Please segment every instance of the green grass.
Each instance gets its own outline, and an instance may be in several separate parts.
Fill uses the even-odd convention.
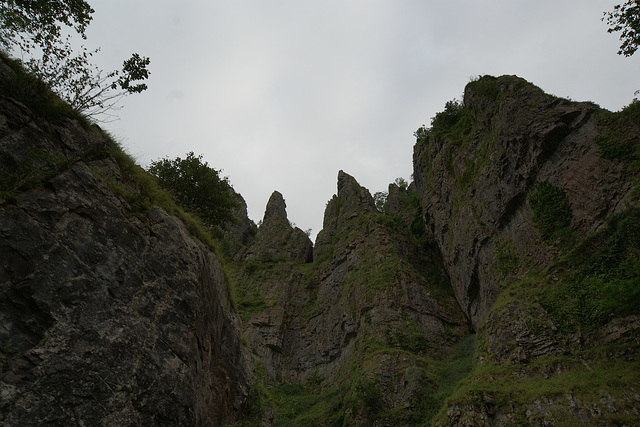
[[[83,115],[74,111],[72,107],[51,90],[49,86],[30,72],[26,71],[19,60],[9,58],[5,53],[0,51],[0,61],[3,61],[10,66],[14,75],[0,86],[0,90],[6,95],[17,100],[29,108],[36,114],[49,120],[58,120],[68,118],[72,118],[80,121],[80,123],[88,129],[90,125],[90,121]]]
[[[500,278],[504,278],[514,273],[514,272],[519,266],[519,259],[514,246],[510,240],[496,239],[495,243],[496,247],[494,254],[496,261],[496,268]]]
[[[482,408],[488,400],[492,406],[502,408],[511,408],[517,418],[527,423],[526,409],[532,409],[533,401],[544,399],[550,399],[556,403],[550,406],[545,405],[545,410],[551,412],[553,420],[561,425],[568,425],[581,421],[574,416],[573,409],[566,397],[569,393],[585,405],[598,405],[602,399],[609,396],[613,397],[620,408],[630,412],[636,404],[625,399],[624,394],[632,392],[632,388],[640,382],[640,363],[637,359],[630,361],[610,359],[605,345],[596,349],[605,356],[594,357],[594,351],[581,353],[574,356],[547,356],[539,358],[528,365],[512,364],[495,364],[487,358],[483,364],[477,365],[467,379],[460,384],[447,400],[447,406],[436,416],[436,421],[443,426],[449,424],[445,411],[453,405],[462,407],[471,406]],[[615,414],[605,410],[603,416],[594,416],[588,423],[610,423],[619,418],[634,424],[633,415]]]
[[[596,138],[602,157],[609,159],[613,159],[632,160],[635,166],[634,170],[637,171],[640,164],[640,136],[637,134],[640,129],[640,101],[635,101],[619,112],[614,113],[602,110],[598,112],[597,117],[599,123],[603,128],[602,134]]]
[[[548,242],[552,241],[563,234],[565,229],[570,227],[572,216],[571,206],[564,190],[545,181],[537,184],[535,191],[529,195],[529,202],[533,211],[533,221],[540,234],[543,239]]]
[[[631,209],[610,219],[607,229],[585,239],[575,249],[553,266],[553,274],[558,274],[562,277],[555,287],[546,287],[540,298],[543,305],[564,327],[571,331],[579,327],[588,328],[600,326],[613,317],[640,313],[640,209]]]
[[[80,158],[69,159],[57,156],[42,150],[30,150],[23,156],[23,161],[16,168],[13,172],[0,178],[0,196],[11,200],[15,200],[17,196],[23,192],[37,187],[46,181],[58,175],[73,166]]]

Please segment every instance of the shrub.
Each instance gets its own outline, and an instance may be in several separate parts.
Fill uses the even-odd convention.
[[[599,146],[599,151],[602,157],[608,159],[612,159],[635,160],[636,162],[640,160],[640,140],[638,134],[640,119],[640,101],[636,100],[619,112],[615,113],[607,112],[599,112],[598,116],[598,121],[604,128],[602,134],[597,137],[595,141]]]
[[[511,241],[501,239],[497,239],[496,242],[495,256],[496,262],[496,268],[501,277],[506,277],[516,269],[518,268],[519,260],[513,244]]]
[[[541,301],[553,316],[571,332],[576,326],[589,327],[601,325],[614,316],[622,316],[640,313],[640,210],[635,209],[616,216],[611,220],[607,229],[582,241],[578,247],[564,258],[557,267],[560,271],[564,270],[568,272],[556,286],[548,288],[542,296]]]
[[[472,92],[476,95],[493,101],[497,100],[501,92],[496,77],[486,75],[476,78],[472,79],[467,85],[466,89]]]
[[[456,99],[446,102],[444,111],[436,113],[436,114],[431,120],[431,131],[434,133],[445,133],[453,128],[461,118],[464,110],[464,105]]]
[[[455,99],[450,101],[446,102],[444,111],[436,113],[431,119],[431,128],[424,125],[414,132],[414,136],[417,138],[418,142],[428,141],[429,135],[439,136],[452,135],[456,141],[458,140],[471,129],[468,111],[462,102]]]
[[[545,181],[538,184],[535,192],[529,196],[529,202],[534,213],[533,220],[542,237],[546,241],[550,241],[560,233],[564,229],[570,226],[572,215],[571,207],[568,198],[563,190]]]
[[[150,173],[158,178],[161,185],[172,192],[175,196],[179,204],[197,213],[199,217],[210,225],[222,225],[234,220],[233,210],[238,204],[227,178],[220,178],[219,171],[208,166],[207,162],[202,162],[202,155],[196,156],[191,152],[183,159],[177,157],[171,160],[167,158],[152,162],[148,169]]]

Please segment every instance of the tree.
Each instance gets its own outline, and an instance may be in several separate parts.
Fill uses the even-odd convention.
[[[406,191],[408,188],[408,183],[404,178],[400,177],[397,177],[394,182],[401,190]]]
[[[27,53],[36,48],[42,48],[45,53],[50,51],[50,47],[56,44],[61,37],[61,24],[74,29],[82,38],[86,38],[85,31],[92,18],[94,11],[86,1],[82,0],[0,0],[0,39],[6,50],[11,50],[13,44]]]
[[[376,192],[373,197],[376,209],[380,212],[384,212],[385,205],[387,200],[388,194],[387,192]]]
[[[609,26],[608,32],[610,33],[622,31],[620,38],[622,43],[618,52],[619,55],[623,55],[628,57],[634,54],[640,45],[640,0],[629,0],[621,5],[615,5],[612,12],[604,12],[604,17],[601,19],[606,22]]]
[[[90,62],[91,57],[100,50],[89,51],[85,46],[81,46],[78,54],[74,53],[69,36],[63,39],[61,33],[63,25],[74,29],[78,35],[86,40],[85,31],[91,20],[94,11],[85,0],[0,0],[0,46],[10,52],[18,51],[23,55],[31,56],[22,63],[27,70],[43,81],[76,111],[94,119],[115,109],[118,102],[123,96],[133,93],[139,93],[147,89],[147,84],[135,83],[147,79],[150,74],[147,67],[150,63],[150,59],[134,53],[130,59],[124,61],[122,70],[105,73]]]
[[[150,164],[148,171],[159,179],[160,185],[173,193],[179,204],[194,212],[210,225],[221,225],[234,219],[233,210],[237,205],[233,190],[228,181],[228,177],[220,178],[219,171],[209,167],[207,162],[202,162],[202,155],[195,156],[193,152],[189,152],[184,159],[177,157],[173,160],[166,158],[154,161]]]

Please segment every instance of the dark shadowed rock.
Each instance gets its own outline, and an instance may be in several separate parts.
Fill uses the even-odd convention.
[[[246,259],[256,259],[262,261],[290,260],[300,263],[307,263],[312,261],[313,253],[313,245],[306,233],[297,227],[292,227],[287,218],[285,202],[281,193],[274,191],[268,202],[262,223],[259,227],[255,237],[247,251]]]
[[[135,211],[111,189],[125,187],[118,163],[104,153],[111,142],[95,127],[87,128],[71,118],[53,123],[42,120],[21,104],[0,95],[0,169],[11,177],[11,199],[0,199],[0,346],[0,425],[76,425],[149,426],[218,425],[233,418],[245,400],[249,386],[248,358],[239,340],[240,320],[231,306],[226,278],[216,257],[203,244],[191,237],[184,224],[158,207]]]
[[[288,382],[303,382],[314,376],[324,379],[325,387],[351,380],[352,363],[363,363],[366,374],[378,379],[378,388],[385,396],[385,407],[410,407],[427,375],[420,364],[421,357],[434,354],[447,355],[458,340],[469,332],[467,322],[450,291],[439,288],[446,285],[435,254],[411,241],[407,229],[376,210],[370,193],[351,176],[340,171],[338,182],[338,193],[327,205],[323,230],[318,235],[312,268],[301,269],[285,260],[275,264],[262,265],[241,271],[238,280],[256,286],[269,306],[254,314],[246,323],[244,335],[265,369],[267,378],[284,380]],[[367,344],[373,342],[392,353],[401,351],[402,357],[391,357],[385,350],[372,355]],[[264,227],[268,219],[265,214]]]
[[[225,255],[231,259],[238,262],[242,261],[245,257],[247,249],[253,240],[257,231],[257,225],[248,217],[246,201],[239,193],[233,193],[237,202],[237,206],[233,210],[233,220],[228,222],[222,227],[217,227],[216,232],[223,238],[221,238]]]
[[[532,212],[527,200],[538,182],[545,181],[563,190],[571,203],[574,229],[583,235],[602,226],[608,213],[613,211],[631,188],[631,182],[622,179],[622,172],[618,165],[600,157],[595,139],[599,134],[598,126],[593,116],[598,107],[593,104],[572,102],[545,94],[542,90],[516,76],[485,77],[466,86],[464,101],[472,120],[462,143],[447,135],[430,137],[419,141],[414,148],[414,178],[418,191],[422,194],[426,227],[430,235],[439,245],[458,300],[476,328],[482,323],[498,294],[495,272],[495,239],[500,238],[512,242],[519,257],[525,264],[540,265],[547,263],[558,254],[542,242],[531,220]]]

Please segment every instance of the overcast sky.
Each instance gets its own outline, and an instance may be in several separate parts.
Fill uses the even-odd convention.
[[[640,53],[628,59],[616,54],[620,43],[601,20],[604,11],[623,1],[587,0],[455,0],[441,1],[419,0],[225,0],[88,0],[96,12],[87,33],[87,47],[101,47],[98,63],[103,69],[116,69],[133,51],[151,58],[149,88],[145,93],[124,98],[118,121],[104,125],[143,166],[166,155],[171,158],[193,151],[226,176],[247,201],[250,219],[261,221],[267,200],[275,189],[285,196],[289,219],[303,229],[312,228],[314,236],[321,228],[325,204],[336,192],[337,173],[342,168],[372,192],[383,191],[397,176],[411,180],[413,132],[443,108],[447,100],[461,97],[464,87],[472,76],[517,74],[552,94],[581,101],[592,101],[614,112],[629,104],[640,85]]]

